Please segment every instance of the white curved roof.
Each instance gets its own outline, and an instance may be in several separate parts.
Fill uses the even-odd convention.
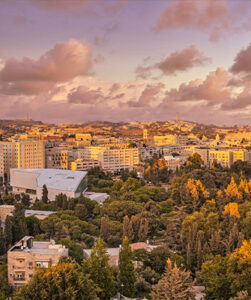
[[[42,188],[44,184],[45,186],[46,184],[47,188],[59,190],[63,190],[71,192],[75,192],[83,178],[87,176],[87,172],[81,171],[77,171],[58,169],[12,169],[16,172],[20,172],[38,174],[37,179],[36,177],[37,185],[37,186]]]

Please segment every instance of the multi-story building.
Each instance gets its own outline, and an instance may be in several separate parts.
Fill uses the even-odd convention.
[[[209,166],[209,148],[196,147],[193,149],[193,153],[196,153],[200,155],[202,160],[203,160],[205,166]]]
[[[0,162],[1,166],[0,168],[1,174],[0,172],[0,177],[4,178],[5,176],[9,179],[10,168],[24,168],[22,169],[31,168],[36,169],[45,167],[45,147],[43,141],[19,141],[17,142],[0,142]]]
[[[154,155],[158,155],[156,156],[162,155],[163,151],[161,147],[153,146],[148,146],[144,147],[141,147],[140,150],[140,157],[141,161],[146,161],[144,160],[149,159],[152,158]]]
[[[112,148],[104,148],[102,152],[99,153],[98,158],[101,167],[105,170],[114,171],[118,171],[122,169],[132,169],[135,165],[139,164],[139,155],[138,148],[116,148],[110,147]]]
[[[71,163],[71,170],[80,171],[87,171],[93,168],[98,167],[99,167],[99,161],[97,160],[93,160],[87,161],[83,159],[79,158],[72,162]]]
[[[214,161],[221,165],[221,166],[227,168],[225,167],[230,168],[233,163],[233,151],[227,150],[209,150],[209,164],[211,165]]]
[[[48,242],[42,241],[33,241],[33,237],[29,236],[26,236],[22,239],[11,248],[9,249],[8,254],[8,281],[10,285],[16,288],[28,283],[29,281],[35,273],[37,268],[47,268],[51,266],[55,266],[59,261],[62,256],[68,256],[68,249],[64,246],[60,244],[57,244],[53,241]]]
[[[233,162],[236,162],[238,160],[244,161],[248,161],[249,159],[249,155],[247,150],[243,149],[239,149],[237,150],[233,150]]]
[[[46,164],[46,168],[55,169],[70,169],[70,165],[74,158],[72,151],[68,149],[56,148],[49,148],[45,150]]]
[[[186,145],[188,141],[188,137],[185,135],[167,135],[163,136],[155,136],[153,137],[155,145],[159,146],[170,145]]]
[[[181,168],[180,167],[183,163],[183,158],[179,157],[168,156],[164,156],[164,160],[165,159],[167,163],[168,169],[172,170],[174,173],[177,169]]]

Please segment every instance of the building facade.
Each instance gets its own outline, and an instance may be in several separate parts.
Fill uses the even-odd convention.
[[[11,248],[9,250],[7,254],[8,256],[8,281],[10,285],[16,288],[28,283],[29,281],[35,273],[37,268],[47,268],[51,266],[55,266],[59,261],[62,256],[68,256],[68,250],[64,245],[57,244],[53,241],[48,242],[42,241],[33,241],[33,237],[29,236],[25,236],[24,238],[17,243]]]
[[[13,168],[34,169],[45,168],[45,145],[43,141],[20,141],[18,142],[0,142],[0,166],[1,164],[0,171],[0,176],[4,178],[5,176],[9,179],[10,169]]]

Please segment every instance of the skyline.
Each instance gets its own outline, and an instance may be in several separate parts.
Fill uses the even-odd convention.
[[[220,125],[250,124],[251,100],[251,47],[249,34],[251,29],[251,4],[247,1],[206,0],[194,1],[187,0],[161,1],[88,1],[48,1],[30,0],[14,1],[0,1],[0,98],[1,104],[0,119],[24,118],[27,112],[32,119],[55,123],[62,122],[113,121],[161,121],[175,118],[178,111],[181,119]]]

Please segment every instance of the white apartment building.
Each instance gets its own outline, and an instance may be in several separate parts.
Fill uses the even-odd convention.
[[[105,170],[114,171],[118,171],[122,169],[128,169],[132,170],[135,165],[139,164],[139,153],[138,148],[111,148],[107,149],[103,149],[103,151],[99,153],[98,158],[101,168]]]

